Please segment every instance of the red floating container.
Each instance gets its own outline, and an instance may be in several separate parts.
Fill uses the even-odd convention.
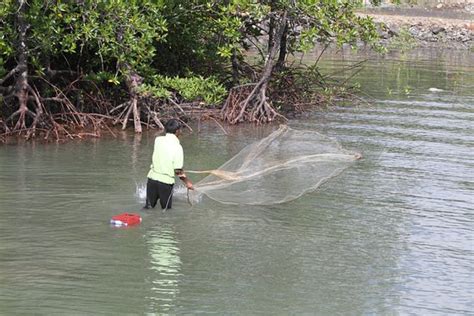
[[[130,226],[137,225],[141,223],[142,219],[138,214],[128,213],[121,213],[123,214],[116,215],[111,218],[110,223],[111,224],[118,227],[126,226]]]

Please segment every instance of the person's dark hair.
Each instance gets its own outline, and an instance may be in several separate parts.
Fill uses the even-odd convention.
[[[179,121],[175,119],[169,119],[165,124],[165,129],[166,133],[170,133],[175,134],[177,130],[181,128],[181,125]]]

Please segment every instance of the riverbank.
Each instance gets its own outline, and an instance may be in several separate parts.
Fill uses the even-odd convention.
[[[378,25],[382,44],[388,47],[397,47],[403,49],[404,45],[409,48],[418,47],[423,47],[428,48],[432,47],[454,49],[474,49],[474,15],[470,7],[462,8],[403,8],[389,7],[387,8],[374,8],[366,9],[358,13],[361,16],[370,16]]]

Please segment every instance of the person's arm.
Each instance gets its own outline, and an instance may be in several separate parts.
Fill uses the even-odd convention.
[[[193,185],[190,179],[188,178],[187,177],[183,170],[184,169],[175,169],[175,173],[185,185],[188,189],[193,190],[195,190],[194,189]]]

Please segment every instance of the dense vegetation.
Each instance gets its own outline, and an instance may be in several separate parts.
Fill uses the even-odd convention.
[[[191,114],[221,119],[232,124],[244,121],[267,122],[280,118],[283,110],[300,110],[303,105],[317,103],[320,97],[313,87],[324,84],[316,66],[304,67],[287,62],[293,54],[310,50],[317,44],[354,44],[359,40],[373,44],[378,36],[371,19],[357,17],[354,13],[357,3],[350,0],[213,0],[159,0],[155,1],[135,0],[55,0],[2,0],[0,11],[0,135],[22,134],[28,138],[38,135],[57,138],[78,136],[88,133],[98,133],[103,128],[120,123],[124,130],[131,122],[136,132],[141,132],[143,127],[162,127],[161,120],[174,116],[186,120]]]

